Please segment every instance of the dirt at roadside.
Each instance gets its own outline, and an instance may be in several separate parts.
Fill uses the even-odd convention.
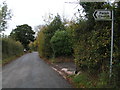
[[[44,59],[48,64],[53,65],[51,66],[55,68],[59,71],[61,71],[69,75],[75,74],[74,73],[76,69],[75,63],[74,62],[74,58],[72,57],[57,57],[59,58],[55,58],[55,62],[53,64],[52,60],[49,60],[44,58]]]
[[[44,60],[50,65],[51,65],[52,68],[57,72],[65,79],[74,87],[75,87],[73,82],[72,82],[71,78],[67,77],[70,75],[75,75],[75,73],[76,67],[74,62],[72,58],[71,60],[65,59],[64,61],[64,58],[60,59],[62,58],[57,58],[58,61],[55,63],[52,63],[51,61],[44,58],[43,60]],[[60,60],[58,60],[58,59],[59,59]],[[62,60],[62,61],[61,62],[61,60]]]
[[[75,70],[75,66],[76,67],[74,63],[75,62],[64,62],[62,63],[55,63],[55,65],[59,67],[61,70],[62,71],[63,71],[70,75],[73,74],[74,74]]]

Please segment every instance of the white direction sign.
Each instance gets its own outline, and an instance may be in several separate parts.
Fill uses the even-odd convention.
[[[93,12],[93,18],[94,16],[95,20],[111,20],[112,19],[112,15],[110,14],[112,14],[110,10],[95,10],[94,14]]]

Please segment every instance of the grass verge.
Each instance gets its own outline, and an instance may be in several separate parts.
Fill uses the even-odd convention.
[[[108,74],[106,73],[102,73],[96,78],[93,77],[86,73],[82,73],[78,75],[71,75],[67,77],[70,78],[72,83],[73,83],[74,87],[77,88],[113,88],[109,86],[108,87],[108,82],[109,78],[108,80]]]
[[[24,52],[24,54],[16,55],[17,56],[12,56],[3,60],[0,61],[0,66],[5,66],[5,65],[10,63],[11,62],[15,60],[21,56],[25,54]]]

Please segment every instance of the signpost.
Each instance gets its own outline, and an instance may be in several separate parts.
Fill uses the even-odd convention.
[[[111,35],[111,51],[110,64],[110,77],[111,79],[112,71],[112,63],[113,59],[112,61],[113,57],[113,37],[114,23],[114,13],[112,9],[112,11],[108,10],[95,10],[95,13],[94,11],[93,16],[95,19],[96,20],[110,21],[112,21],[112,25],[111,28],[112,26]]]
[[[95,10],[94,14],[93,12],[93,18],[94,16],[95,20],[105,20],[103,21],[107,20],[111,20],[112,19],[111,15],[112,17],[111,12],[110,10]]]
[[[112,24],[111,37],[111,53],[110,66],[110,77],[111,79],[112,71],[112,62],[113,50],[113,36],[114,24],[114,13],[112,9]]]

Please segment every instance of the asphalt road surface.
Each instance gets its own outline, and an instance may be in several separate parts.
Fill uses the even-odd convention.
[[[31,53],[24,55],[18,59],[12,62],[4,67],[3,66],[2,75],[2,87],[5,88],[71,88],[71,85],[56,72],[47,64],[42,60],[39,57],[37,52],[32,52],[34,53]]]

